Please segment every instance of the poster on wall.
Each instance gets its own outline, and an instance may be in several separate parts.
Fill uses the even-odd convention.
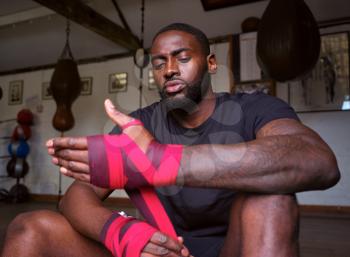
[[[17,105],[22,104],[23,92],[23,80],[19,80],[15,81],[11,81],[9,84],[9,93],[8,104],[11,105]]]
[[[350,93],[349,74],[349,31],[344,31],[342,32],[334,32],[321,35],[321,48],[319,60],[312,72],[300,81],[294,82],[289,84],[289,102],[294,109],[298,112],[323,111],[344,110],[344,102],[348,101]]]

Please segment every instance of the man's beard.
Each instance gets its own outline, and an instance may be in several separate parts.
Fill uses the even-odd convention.
[[[163,103],[164,103],[168,111],[177,110],[181,110],[190,113],[194,111],[199,103],[203,100],[207,93],[210,85],[210,75],[206,70],[203,75],[201,80],[190,85],[185,82],[186,86],[185,88],[186,90],[184,96],[180,97],[173,96],[169,96],[166,92],[166,88],[164,87],[159,91]],[[175,78],[169,79],[169,81],[177,79]]]

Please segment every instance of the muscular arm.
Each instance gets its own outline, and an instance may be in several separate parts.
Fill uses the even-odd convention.
[[[277,194],[282,193],[291,193],[309,190],[325,189],[336,184],[340,176],[335,156],[328,146],[315,132],[293,119],[277,119],[266,124],[256,132],[256,140],[232,145],[200,145],[184,147],[179,170],[176,178],[176,184],[194,187],[225,188],[238,191]],[[87,146],[87,138],[67,138],[52,140],[49,145],[52,148],[56,147],[66,149],[57,154],[58,158],[53,162],[64,167],[60,169],[65,175],[89,181],[89,168],[86,151],[81,157],[77,149]],[[153,139],[153,138],[142,125],[128,127],[122,131],[144,151]],[[106,109],[109,116],[118,126],[123,126],[134,119],[119,112],[112,106]],[[174,180],[165,181],[164,185],[175,183]],[[56,152],[51,148],[51,154]],[[84,177],[80,178],[83,173]]]
[[[280,119],[268,123],[257,132],[256,140],[234,145],[202,145],[185,147],[181,162],[178,183],[184,183],[186,186],[224,188],[248,192],[271,193],[289,193],[310,190],[325,189],[336,184],[340,177],[335,156],[325,142],[314,132],[297,121],[289,119]]]
[[[84,182],[75,181],[67,191],[60,203],[59,209],[68,220],[74,228],[82,234],[98,241],[101,229],[106,222],[112,212],[102,205],[102,200],[106,198],[110,194],[111,190],[99,188]]]

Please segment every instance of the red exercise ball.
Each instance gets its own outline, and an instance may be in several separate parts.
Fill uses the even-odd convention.
[[[27,125],[17,125],[12,135],[12,140],[14,141],[18,141],[20,139],[28,140],[31,136],[31,128]]]
[[[28,109],[22,109],[17,115],[17,122],[22,125],[32,125],[33,123],[33,116],[32,112]]]

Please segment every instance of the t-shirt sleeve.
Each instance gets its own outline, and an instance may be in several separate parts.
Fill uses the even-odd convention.
[[[249,96],[247,96],[247,101],[243,104],[246,106],[242,106],[246,116],[248,129],[253,132],[253,136],[254,138],[259,129],[269,122],[276,119],[287,118],[294,119],[299,121],[299,119],[293,108],[281,99],[262,93],[256,93]]]

